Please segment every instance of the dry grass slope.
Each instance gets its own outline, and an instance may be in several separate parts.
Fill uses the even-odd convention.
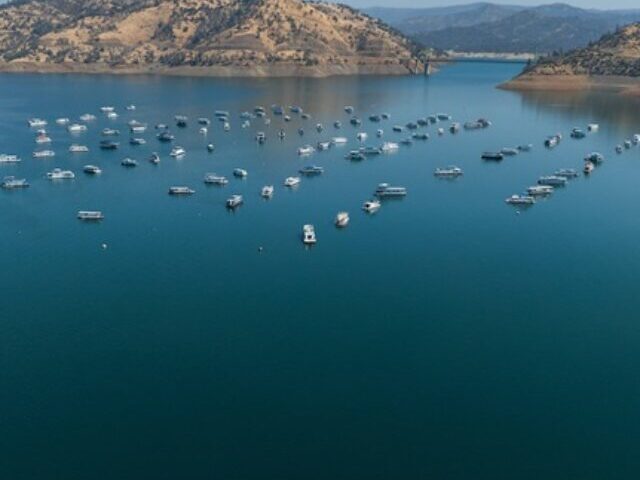
[[[336,73],[406,73],[420,66],[415,57],[415,47],[406,39],[380,22],[343,5],[305,2],[298,0],[23,0],[0,7],[0,67],[6,70],[162,72],[186,72],[190,67],[199,72],[269,75],[286,73],[321,75]]]

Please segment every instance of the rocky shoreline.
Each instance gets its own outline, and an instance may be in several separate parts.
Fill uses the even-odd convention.
[[[526,91],[542,90],[555,91],[568,91],[591,90],[609,91],[625,95],[640,96],[640,78],[620,76],[598,75],[556,75],[524,74],[500,85],[497,87],[505,90]]]
[[[105,64],[88,64],[62,63],[56,64],[27,62],[20,61],[16,62],[0,62],[0,72],[11,73],[70,74],[104,74],[127,75],[151,75],[217,77],[255,77],[259,78],[278,77],[312,77],[319,78],[344,75],[407,75],[415,73],[412,69],[400,63],[392,64],[377,63],[365,64],[333,64],[308,66],[292,63],[280,63],[272,65],[240,66],[182,66],[170,67],[162,65],[138,66],[113,66]]]

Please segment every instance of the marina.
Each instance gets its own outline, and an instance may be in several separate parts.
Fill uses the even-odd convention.
[[[29,478],[91,478],[99,464],[108,478],[123,478],[121,467],[155,477],[223,478],[304,477],[297,459],[331,458],[318,464],[316,478],[372,478],[397,476],[397,464],[406,478],[610,478],[593,464],[620,466],[618,478],[627,478],[634,460],[637,417],[630,403],[639,337],[631,313],[637,309],[634,278],[640,264],[635,248],[640,229],[633,207],[638,203],[640,110],[636,99],[595,92],[519,93],[494,88],[518,72],[521,64],[454,63],[428,78],[418,76],[246,79],[97,75],[0,74],[0,87],[11,94],[0,106],[2,152],[22,161],[0,164],[0,180],[10,176],[31,186],[8,182],[1,190],[2,290],[9,300],[3,305],[2,338],[6,338],[3,408],[6,478],[42,459]],[[404,197],[375,197],[380,183],[406,189]],[[513,147],[521,152],[498,161],[482,161],[482,152],[498,152]],[[563,188],[536,184],[541,177],[570,175]],[[50,181],[45,175],[55,168],[76,172],[73,180]],[[317,243],[305,247],[304,225],[312,225]],[[169,186],[187,186],[194,195],[168,195]],[[79,211],[101,212],[104,220],[79,219]],[[548,136],[560,133],[563,138],[553,149],[543,146]],[[45,129],[52,143],[36,145],[37,129]],[[505,458],[521,467],[543,458],[536,469],[504,467]],[[87,131],[73,135],[65,128],[74,123],[87,124]],[[145,132],[130,134],[132,119],[149,126]],[[513,195],[535,198],[535,203],[505,203]],[[316,165],[324,173],[305,177],[299,170]],[[301,159],[296,151],[309,144],[317,151]],[[297,189],[282,185],[289,176],[301,177]],[[120,117],[109,119],[99,106],[112,106]],[[176,144],[188,152],[180,159],[169,154]],[[88,146],[89,153],[70,153],[71,144]],[[397,143],[398,148],[380,155],[384,142]],[[174,140],[159,141],[162,123]],[[187,116],[187,126],[177,128],[174,115]],[[125,157],[138,161],[135,169],[120,166]],[[587,132],[583,139],[570,138],[573,127]],[[87,164],[101,169],[102,175],[84,174]],[[47,125],[28,127],[29,118],[41,118]],[[205,137],[199,118],[212,119]],[[101,136],[105,127],[120,131],[119,136]],[[338,213],[348,213],[349,223],[340,227]],[[146,139],[145,145],[130,145],[131,136]],[[157,451],[168,452],[175,462],[158,458]],[[50,102],[36,101],[44,92],[52,92]],[[46,150],[56,156],[34,157],[33,152]],[[272,114],[273,104],[282,105],[283,115]],[[225,111],[225,123],[216,119],[215,110]],[[430,135],[426,141],[411,138],[413,133]],[[222,454],[212,456],[211,445],[221,446]],[[362,144],[355,137],[360,131],[369,134]],[[490,127],[475,123],[478,118],[490,120]],[[358,455],[358,470],[348,468]],[[456,462],[464,451],[468,464]],[[253,110],[263,104],[263,117]]]

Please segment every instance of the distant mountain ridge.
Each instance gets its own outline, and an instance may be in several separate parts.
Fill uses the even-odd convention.
[[[484,3],[475,3],[467,5],[413,10],[406,16],[403,9],[367,9],[368,14],[375,15],[420,43],[437,49],[476,52],[520,53],[527,52],[544,54],[555,51],[564,51],[582,47],[621,26],[640,20],[640,10],[599,10],[583,9],[560,3],[530,7]]]

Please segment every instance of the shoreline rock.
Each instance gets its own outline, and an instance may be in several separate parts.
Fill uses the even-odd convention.
[[[545,75],[527,73],[499,85],[498,88],[506,90],[521,91],[584,91],[591,90],[608,91],[625,95],[640,95],[640,78],[631,77],[600,75],[602,76],[588,75]]]
[[[208,67],[192,66],[183,66],[169,67],[161,65],[156,65],[140,67],[134,66],[112,66],[104,64],[75,64],[71,63],[55,64],[24,62],[0,63],[0,73],[68,74],[149,75],[211,77],[243,77],[250,78],[305,77],[320,78],[345,75],[417,75],[412,69],[402,64],[354,64],[305,66],[296,64],[258,65],[253,67],[239,66],[212,66]]]

